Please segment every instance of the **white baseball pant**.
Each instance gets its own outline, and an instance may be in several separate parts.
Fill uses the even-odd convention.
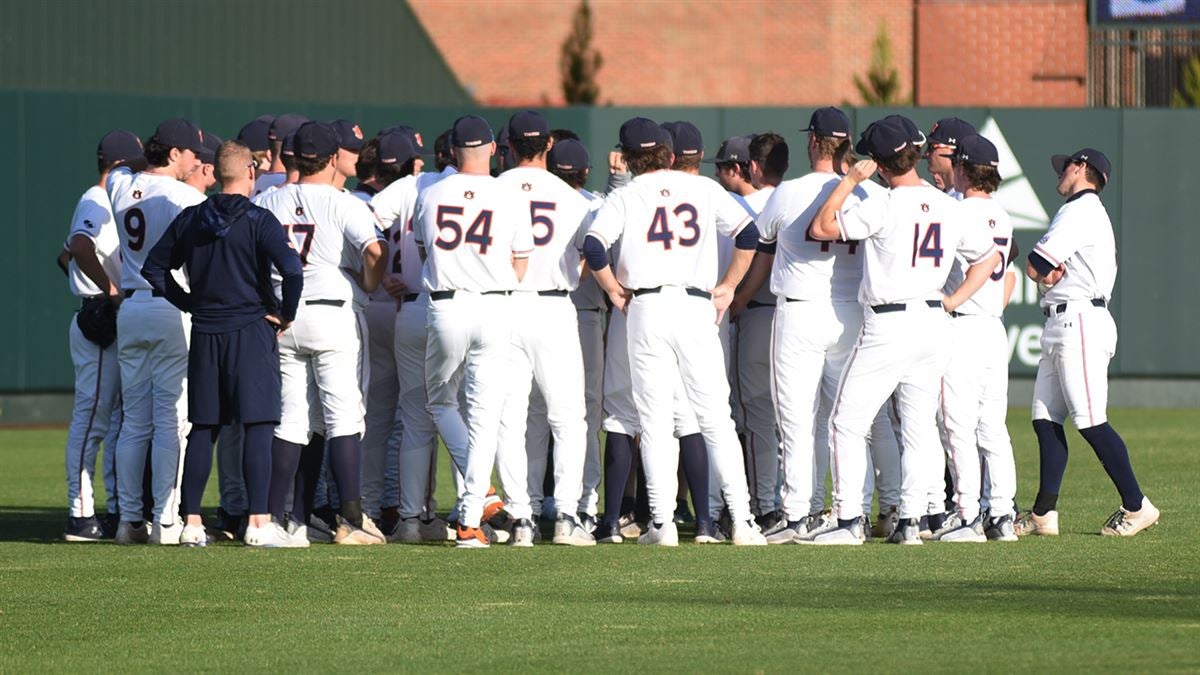
[[[334,306],[303,301],[296,319],[280,339],[281,399],[281,419],[274,435],[282,440],[302,445],[307,444],[311,432],[309,393],[309,371],[311,367],[318,407],[312,415],[320,419],[326,439],[359,434],[363,432],[363,409],[360,385],[359,332],[353,310],[347,306]]]
[[[119,426],[119,416],[114,416],[114,411],[119,411],[120,375],[116,343],[104,349],[84,337],[72,315],[69,328],[69,344],[75,372],[75,393],[72,419],[68,432],[65,454],[68,503],[71,517],[88,518],[95,515],[93,483],[97,457],[102,441],[104,445],[104,479],[109,501],[108,513],[116,513],[116,495],[115,474],[107,468],[114,465],[115,445],[120,429],[111,427],[115,417]]]
[[[387,299],[370,301],[362,314],[367,326],[366,349],[369,371],[365,402],[365,430],[362,441],[363,463],[362,502],[367,513],[376,518],[383,506],[395,506],[398,502],[385,499],[389,492],[398,496],[398,458],[401,429],[396,409],[399,398],[399,389],[394,352],[395,327],[397,311],[395,300]]]
[[[190,317],[147,290],[138,290],[122,303],[118,316],[118,352],[124,417],[117,447],[117,481],[121,519],[128,522],[138,522],[142,517],[142,483],[148,451],[152,467],[153,514],[156,521],[171,526],[178,518],[179,488],[183,465],[184,439],[190,430],[187,415],[186,377],[190,336]]]
[[[624,312],[612,311],[609,316],[603,382],[603,414],[602,428],[608,433],[618,433],[634,437],[641,433],[641,425],[634,397],[629,357],[627,331],[628,318]],[[675,438],[700,433],[700,426],[683,390],[683,381],[677,377],[671,410]]]
[[[399,407],[397,413],[401,421],[402,432],[398,458],[400,515],[404,518],[416,517],[426,512],[436,484],[436,458],[438,429],[428,409],[425,376],[427,340],[427,315],[430,301],[427,293],[421,293],[417,298],[402,303],[394,324],[394,356],[399,396]]]
[[[1117,338],[1116,326],[1106,307],[1094,307],[1089,300],[1069,302],[1062,313],[1052,312],[1046,321],[1041,341],[1042,351],[1035,383],[1032,419],[1050,420],[1062,425],[1069,416],[1078,430],[1093,427],[1107,422],[1107,371],[1109,362],[1115,353]]]

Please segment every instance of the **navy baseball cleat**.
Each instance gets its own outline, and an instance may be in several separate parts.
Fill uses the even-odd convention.
[[[65,541],[72,542],[96,542],[105,538],[100,522],[93,516],[85,518],[68,517],[67,524],[63,536]]]
[[[893,533],[886,541],[889,543],[905,545],[919,545],[923,544],[919,522],[916,518],[899,519],[896,529]]]
[[[686,500],[677,500],[677,506],[673,516],[674,524],[689,524],[694,522],[695,520],[690,510]]]
[[[597,543],[609,543],[618,544],[622,543],[624,539],[621,529],[618,525],[605,522],[600,522],[593,533],[593,535]]]

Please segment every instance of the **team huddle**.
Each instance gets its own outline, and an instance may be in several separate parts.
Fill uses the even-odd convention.
[[[179,117],[162,122],[146,143],[128,131],[108,132],[98,145],[98,182],[80,198],[59,262],[81,304],[68,329],[76,377],[74,415],[67,440],[68,540],[201,546],[224,538],[255,547],[308,547],[312,541],[354,545],[454,541],[458,547],[535,546],[545,521],[555,545],[588,546],[636,538],[640,544],[679,545],[681,523],[691,523],[694,543],[858,545],[874,537],[892,543],[1016,541],[1020,536],[1059,534],[1057,503],[1067,456],[1064,422],[1069,416],[1111,477],[1122,502],[1100,533],[1129,537],[1156,523],[1160,513],[1141,492],[1122,439],[1106,420],[1107,366],[1115,351],[1116,329],[1108,309],[1117,270],[1112,226],[1099,196],[1112,174],[1108,158],[1093,148],[1051,158],[1065,202],[1038,245],[1020,261],[1008,214],[992,196],[1000,182],[997,148],[962,119],[940,119],[927,134],[900,114],[873,122],[854,140],[848,116],[833,107],[815,110],[806,129],[807,175],[789,179],[789,145],[773,131],[727,138],[710,159],[694,124],[631,118],[621,128],[604,195],[585,190],[592,160],[578,136],[532,111],[517,112],[496,134],[480,116],[462,116],[427,149],[420,132],[399,124],[369,138],[351,121],[318,122],[293,114],[259,117],[227,142]],[[1017,514],[1014,455],[1006,424],[1009,351],[1002,316],[1019,273],[1037,282],[1046,323],[1032,409],[1040,456],[1040,486],[1029,511]],[[453,468],[455,505],[440,515],[435,497],[439,439]],[[205,524],[200,507],[216,454],[220,499],[215,519]],[[97,515],[92,483],[102,446],[107,515]],[[916,174],[924,157],[933,183]]]

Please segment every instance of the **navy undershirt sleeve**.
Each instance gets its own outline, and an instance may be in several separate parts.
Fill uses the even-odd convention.
[[[584,238],[583,247],[583,255],[590,269],[594,271],[599,271],[609,266],[610,262],[608,252],[600,240],[593,236],[588,236]]]

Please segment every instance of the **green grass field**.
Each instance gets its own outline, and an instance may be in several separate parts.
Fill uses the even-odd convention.
[[[792,671],[1197,672],[1200,668],[1200,522],[1193,515],[1200,471],[1200,411],[1114,411],[1113,422],[1127,440],[1144,489],[1164,513],[1161,524],[1130,540],[1113,540],[1095,534],[1120,502],[1093,454],[1078,435],[1069,431],[1072,454],[1060,505],[1064,535],[1012,544],[897,546],[874,544],[849,550],[794,546],[749,549],[683,544],[677,549],[619,546],[461,551],[448,546],[315,547],[305,550],[248,550],[231,544],[191,550],[56,542],[65,519],[61,430],[0,430],[0,672],[81,671],[462,671],[781,672]],[[1010,415],[1018,460],[1020,501],[1027,505],[1037,487],[1036,450],[1025,410]],[[439,495],[452,494],[444,480]]]

